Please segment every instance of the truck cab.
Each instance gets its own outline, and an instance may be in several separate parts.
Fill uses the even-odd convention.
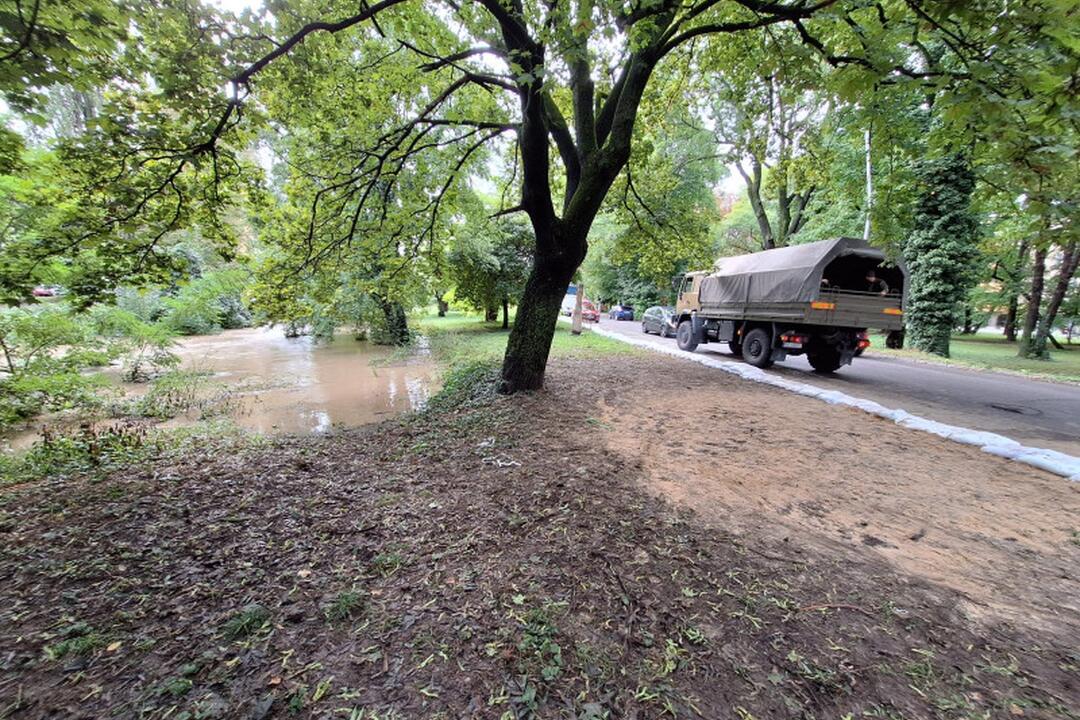
[[[685,274],[679,282],[678,293],[676,305],[676,317],[699,311],[700,307],[698,296],[702,280],[710,274],[705,271],[693,271]]]

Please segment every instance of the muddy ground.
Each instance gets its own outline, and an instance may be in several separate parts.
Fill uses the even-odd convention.
[[[870,556],[888,561],[901,572],[945,585],[961,594],[966,614],[1080,636],[1080,484],[926,434],[914,432],[864,413],[725,378],[709,369],[660,361],[653,370],[635,374],[633,382],[601,395],[601,416],[611,432],[600,434],[608,448],[641,467],[644,488],[697,512],[703,523],[739,534],[792,542],[799,551],[813,555]]]
[[[0,513],[0,717],[336,718],[768,718],[1079,717],[1080,695],[1074,582],[1078,553],[1063,514],[1078,497],[1064,481],[835,408],[672,360],[642,357],[554,363],[546,393],[503,399],[478,392],[417,417],[323,438],[294,438],[229,453],[211,452],[102,479],[48,480],[2,491]],[[702,443],[688,443],[708,422]]]

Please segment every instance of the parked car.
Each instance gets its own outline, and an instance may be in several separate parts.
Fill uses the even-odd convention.
[[[582,304],[582,320],[588,322],[599,323],[600,319],[600,313],[594,304],[589,301],[584,300]]]
[[[614,305],[609,312],[609,318],[614,320],[625,321],[634,321],[634,311],[632,307],[627,305]]]
[[[663,337],[675,337],[676,331],[675,308],[668,306],[654,306],[646,310],[642,316],[642,329],[645,334],[655,333]]]

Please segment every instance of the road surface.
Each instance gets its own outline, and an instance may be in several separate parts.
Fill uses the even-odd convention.
[[[1010,374],[971,370],[876,355],[872,351],[830,376],[821,376],[813,372],[804,356],[788,358],[767,371],[784,377],[875,401],[891,408],[901,408],[911,413],[949,424],[998,433],[1028,446],[1049,448],[1080,457],[1080,386],[1034,380]],[[662,339],[655,335],[643,335],[640,321],[615,321],[603,316],[600,326],[605,330],[650,341],[655,344],[675,344],[674,338]],[[725,344],[700,345],[696,353],[707,353],[732,362],[743,362],[731,356]]]

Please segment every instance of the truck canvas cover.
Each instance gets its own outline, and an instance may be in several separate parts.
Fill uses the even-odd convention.
[[[818,298],[824,271],[831,262],[842,256],[855,255],[883,262],[886,258],[883,252],[860,239],[850,238],[839,238],[719,259],[715,272],[702,280],[698,301],[703,305],[810,302]]]

